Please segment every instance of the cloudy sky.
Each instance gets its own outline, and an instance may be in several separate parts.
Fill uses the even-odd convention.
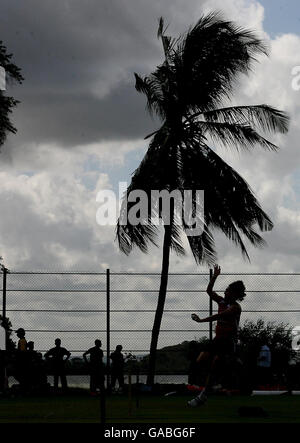
[[[109,267],[114,270],[155,271],[160,270],[161,252],[155,249],[147,257],[138,251],[128,258],[120,253],[114,240],[114,229],[97,226],[95,215],[98,205],[95,196],[100,189],[117,189],[118,181],[129,181],[148,145],[142,138],[159,125],[146,114],[144,97],[135,91],[133,71],[143,74],[151,72],[162,60],[162,51],[156,35],[158,17],[164,16],[173,35],[184,32],[202,13],[212,9],[222,10],[229,18],[255,30],[270,43],[271,55],[259,64],[250,78],[244,78],[236,89],[236,103],[268,103],[290,113],[292,121],[289,135],[276,140],[282,149],[276,154],[257,151],[241,155],[220,150],[220,154],[244,176],[256,193],[261,203],[275,223],[273,233],[265,235],[269,247],[262,251],[250,249],[251,265],[244,261],[237,250],[221,238],[218,251],[220,264],[228,271],[238,268],[251,271],[298,271],[300,266],[299,157],[299,91],[293,91],[291,69],[300,64],[300,8],[296,1],[210,0],[170,0],[158,1],[130,0],[125,4],[119,0],[47,1],[28,0],[24,1],[2,1],[1,38],[22,70],[25,80],[21,86],[10,86],[8,91],[22,102],[13,114],[18,134],[8,138],[0,157],[1,189],[0,250],[7,266],[12,269],[56,269],[101,270]],[[183,261],[173,257],[172,270],[197,271],[190,254]]]
[[[161,45],[156,37],[158,18],[164,16],[171,34],[175,36],[185,31],[204,12],[216,9],[223,11],[226,17],[258,32],[269,44],[271,57],[262,59],[250,77],[242,78],[236,90],[235,103],[268,104],[286,111],[291,115],[290,134],[273,139],[281,148],[278,153],[269,153],[257,149],[244,155],[217,148],[218,153],[240,173],[252,187],[263,207],[271,217],[276,227],[265,236],[269,246],[262,250],[249,249],[251,263],[245,262],[238,251],[220,235],[217,242],[220,266],[226,272],[299,272],[300,268],[300,119],[300,92],[292,88],[292,69],[300,64],[300,8],[298,0],[151,0],[85,0],[25,0],[1,0],[1,39],[14,56],[14,61],[21,69],[26,81],[20,86],[9,86],[7,91],[21,101],[12,118],[19,133],[8,137],[0,155],[0,171],[1,183],[0,252],[7,267],[13,270],[65,270],[104,271],[108,266],[112,271],[159,272],[161,263],[161,249],[152,249],[147,256],[138,251],[127,257],[118,251],[113,227],[102,227],[96,224],[97,192],[102,189],[117,189],[119,181],[128,181],[147,149],[147,142],[142,138],[159,125],[145,113],[145,99],[135,91],[133,71],[144,75],[150,72],[162,61]],[[189,252],[183,260],[172,256],[170,272],[205,272],[206,268],[197,268]]]

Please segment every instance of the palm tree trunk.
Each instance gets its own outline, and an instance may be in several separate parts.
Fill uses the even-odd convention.
[[[165,225],[164,229],[165,231],[164,236],[163,251],[162,268],[160,286],[158,300],[152,332],[152,336],[151,340],[149,362],[147,381],[147,385],[153,386],[154,384],[155,369],[156,363],[156,355],[158,340],[162,318],[163,315],[166,296],[168,279],[169,263],[170,250],[171,242],[171,222],[170,225]]]

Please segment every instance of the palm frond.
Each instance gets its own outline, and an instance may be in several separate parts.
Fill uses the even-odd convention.
[[[261,248],[266,246],[267,242],[256,232],[254,228],[250,226],[244,227],[245,226],[240,226],[240,228],[243,233],[247,238],[253,246]]]
[[[144,252],[147,252],[147,241],[157,246],[156,239],[160,228],[151,221],[158,218],[163,222],[164,218],[162,211],[162,207],[154,202],[152,194],[153,190],[161,191],[166,190],[178,189],[178,177],[179,171],[182,166],[179,151],[176,146],[170,145],[168,128],[164,125],[160,130],[156,132],[151,142],[148,150],[139,166],[133,174],[131,182],[123,199],[116,233],[120,248],[125,254],[129,254],[135,245]],[[127,220],[127,216],[131,208],[135,204],[128,202],[128,196],[133,190],[142,190],[147,194],[149,206],[148,211],[148,220],[144,220],[144,224],[139,224],[135,226],[131,226],[129,222],[121,224],[120,220]],[[181,210],[181,205],[180,208],[176,207],[176,213],[173,221],[171,221],[171,247],[179,256],[185,253],[181,238],[181,233],[182,228],[177,221],[178,214]],[[152,165],[156,165],[155,169]]]
[[[203,113],[205,120],[209,122],[218,122],[223,123],[245,125],[250,124],[253,128],[267,132],[274,132],[287,133],[289,128],[289,116],[284,112],[270,106],[263,104],[264,105],[241,106],[222,108],[209,111]],[[194,115],[190,118],[194,119]]]
[[[185,255],[185,251],[184,247],[182,243],[182,226],[177,224],[176,225],[176,221],[174,221],[171,226],[171,249],[179,256],[183,256]]]
[[[203,144],[199,146],[198,141],[188,145],[188,149],[182,151],[183,153],[184,173],[187,178],[185,185],[186,188],[200,189],[204,190],[204,205],[205,223],[208,228],[215,228],[221,231],[238,246],[245,257],[249,258],[247,252],[244,242],[241,235],[244,235],[254,246],[262,246],[264,241],[255,230],[254,226],[257,225],[261,231],[268,231],[272,229],[273,225],[270,219],[261,208],[257,200],[250,187],[242,177],[232,168],[227,164],[213,151],[207,146]]]
[[[161,17],[159,21],[159,25],[157,35],[157,37],[161,39],[162,41],[166,62],[168,63],[170,59],[170,51],[172,46],[172,42],[173,40],[170,36],[166,36],[165,33],[165,32],[167,29],[167,27],[164,27],[164,19]]]
[[[206,16],[202,16],[195,26],[188,31],[182,38],[175,51],[174,64],[181,67],[179,79],[179,88],[181,92],[180,101],[194,110],[197,106],[200,111],[212,109],[225,97],[230,97],[238,74],[243,73],[248,74],[257,55],[267,53],[266,45],[252,32],[236,27],[232,22],[223,20],[219,13],[213,13]]]
[[[207,226],[206,226],[201,236],[187,236],[188,240],[192,253],[197,264],[206,264],[210,266],[214,265],[216,263],[217,257],[213,235],[212,235]]]
[[[150,243],[158,247],[156,242],[156,238],[158,234],[156,226],[150,224],[144,225],[140,224],[136,226],[134,226],[129,223],[125,225],[121,224],[118,219],[116,230],[116,238],[118,242],[120,250],[128,256],[132,250],[134,246],[138,247],[143,253],[147,253],[149,244]]]
[[[160,17],[159,21],[159,25],[157,34],[157,38],[161,38],[163,36],[164,30],[164,21],[163,17]]]
[[[218,122],[213,122],[197,121],[196,126],[202,133],[207,134],[211,137],[213,141],[222,143],[225,146],[234,146],[238,151],[240,147],[248,149],[252,148],[258,145],[267,150],[275,151],[279,150],[277,146],[256,132],[251,126],[244,124],[233,124],[225,122],[222,123]]]
[[[163,98],[164,100],[163,94],[160,82],[153,76],[141,78],[137,73],[134,73],[136,82],[135,87],[137,91],[142,93],[146,95],[147,99],[147,109],[150,114],[157,113],[161,118],[165,118],[165,113],[163,103]]]

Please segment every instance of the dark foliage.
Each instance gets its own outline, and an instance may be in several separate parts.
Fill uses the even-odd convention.
[[[6,95],[6,91],[0,91],[0,147],[5,141],[8,133],[14,133],[18,132],[11,121],[11,115],[13,108],[20,102],[14,98],[10,96]],[[20,68],[18,68],[11,60],[12,58],[12,54],[7,53],[7,50],[2,41],[0,41],[0,66],[4,68],[6,73],[6,79],[7,85],[11,85],[14,82],[22,83],[23,79]]]

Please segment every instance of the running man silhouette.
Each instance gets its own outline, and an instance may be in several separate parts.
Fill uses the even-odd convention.
[[[54,387],[56,391],[58,388],[58,382],[60,377],[62,389],[65,390],[68,388],[66,374],[65,363],[70,357],[71,353],[66,349],[61,346],[61,341],[58,337],[55,341],[55,347],[50,349],[45,355],[45,359],[51,362],[53,370],[54,378]]]
[[[218,304],[218,314],[202,319],[196,314],[192,314],[192,319],[199,323],[217,321],[215,332],[215,337],[209,345],[206,351],[201,352],[197,360],[200,363],[208,360],[210,367],[204,388],[198,396],[187,403],[190,407],[196,407],[204,403],[207,398],[206,395],[210,386],[211,376],[215,369],[218,361],[223,357],[234,354],[240,318],[242,312],[241,307],[237,302],[243,300],[245,296],[245,287],[243,281],[237,281],[230,284],[226,289],[224,293],[224,297],[219,296],[213,289],[214,284],[222,269],[217,265],[215,265],[213,275],[207,287],[207,292],[210,298]]]
[[[102,343],[100,339],[95,339],[95,346],[86,351],[83,355],[85,362],[89,365],[90,373],[90,389],[91,395],[96,395],[98,388],[101,392],[104,388],[104,375],[103,356],[103,352],[101,348]],[[90,357],[89,362],[87,359],[87,355],[91,356]]]

